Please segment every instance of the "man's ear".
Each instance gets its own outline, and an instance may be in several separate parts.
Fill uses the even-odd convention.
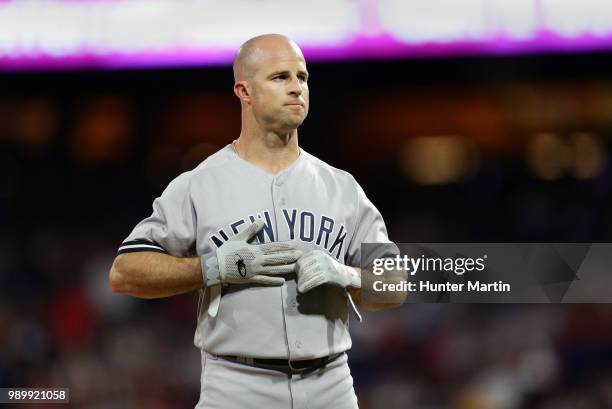
[[[250,90],[246,81],[237,81],[234,85],[234,92],[237,97],[242,101],[247,102],[249,102],[251,97],[250,94]]]

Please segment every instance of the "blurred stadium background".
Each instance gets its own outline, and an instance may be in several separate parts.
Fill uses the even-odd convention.
[[[392,240],[405,242],[612,242],[612,149],[612,1],[604,0],[315,1],[311,3],[267,1],[92,1],[0,1],[0,317],[0,387],[70,387],[72,408],[190,408],[198,401],[200,368],[199,353],[192,344],[197,297],[192,295],[147,301],[111,294],[106,277],[118,245],[137,222],[150,213],[152,201],[175,175],[190,168],[238,136],[240,106],[232,95],[231,54],[242,41],[261,32],[284,32],[304,46],[311,74],[311,114],[299,133],[304,149],[353,174],[384,215]],[[612,307],[608,305],[407,305],[398,310],[367,314],[363,324],[353,323],[352,369],[361,408],[480,409],[612,409]]]

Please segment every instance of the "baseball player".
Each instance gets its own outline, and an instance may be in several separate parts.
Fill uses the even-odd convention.
[[[140,222],[122,244],[110,273],[111,285],[115,291],[143,298],[157,298],[198,290],[201,295],[194,343],[202,351],[201,393],[197,408],[254,408],[358,408],[345,352],[351,347],[347,318],[351,309],[359,315],[353,301],[366,308],[371,307],[360,301],[361,271],[353,266],[360,266],[360,246],[362,242],[388,242],[386,227],[380,214],[351,175],[332,167],[299,148],[297,129],[307,116],[309,107],[308,73],[302,52],[294,42],[281,35],[271,34],[252,38],[241,46],[234,61],[234,92],[240,101],[242,126],[239,138],[205,160],[194,169],[178,176],[154,202],[152,215]]]

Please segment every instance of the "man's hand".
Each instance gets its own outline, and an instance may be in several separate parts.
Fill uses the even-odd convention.
[[[359,271],[354,268],[341,264],[333,258],[327,253],[320,250],[315,250],[306,256],[299,259],[297,263],[298,291],[302,293],[306,292],[317,286],[325,284],[331,284],[345,288],[348,287],[361,288],[361,277]]]
[[[296,261],[302,256],[302,252],[296,249],[297,245],[295,241],[276,242],[261,244],[249,244],[248,241],[253,238],[264,225],[264,221],[259,219],[246,229],[225,243],[217,251],[215,256],[202,257],[202,267],[205,272],[207,286],[230,283],[239,284],[251,283],[269,285],[282,285],[285,281],[283,277],[272,277],[268,275],[275,275],[291,273],[295,271]]]

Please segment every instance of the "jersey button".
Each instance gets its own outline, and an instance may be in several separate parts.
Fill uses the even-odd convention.
[[[283,197],[282,200],[281,198],[279,202],[280,204],[280,205],[284,206],[286,203],[285,199]]]
[[[299,349],[301,348],[302,344],[300,341],[296,341],[295,343],[295,347]]]

